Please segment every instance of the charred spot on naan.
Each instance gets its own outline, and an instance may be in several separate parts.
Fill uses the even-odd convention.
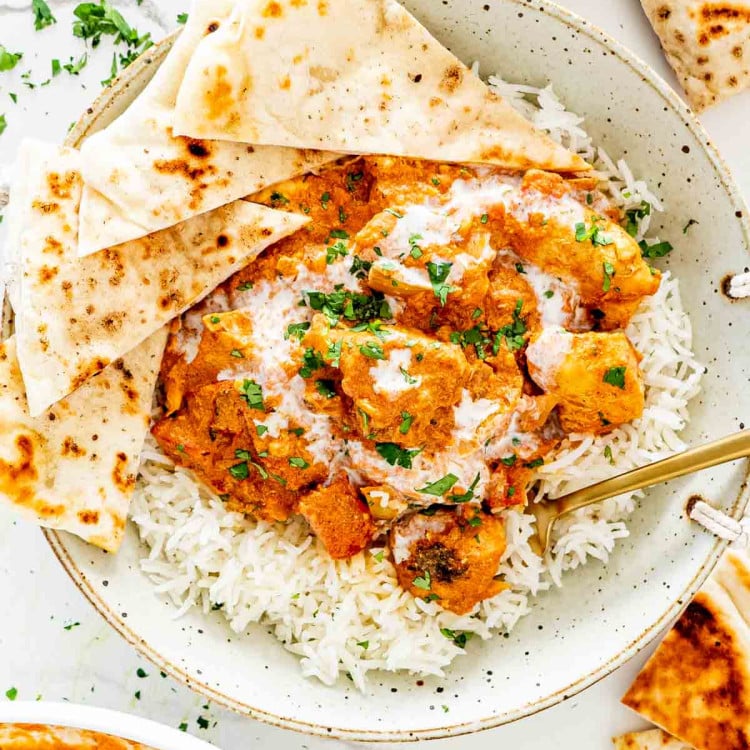
[[[33,209],[38,212],[46,215],[59,212],[60,210],[60,204],[56,202],[48,201],[34,200],[32,204]]]
[[[72,380],[73,392],[81,387],[91,378],[106,368],[112,361],[101,357],[96,357],[85,362],[81,362],[77,368],[76,373]]]
[[[262,17],[273,18],[281,18],[283,15],[283,9],[280,3],[275,0],[271,0],[271,1],[267,3],[262,12]]]
[[[64,249],[62,243],[52,236],[47,236],[44,241],[44,246],[42,250],[43,254],[53,254],[61,257],[64,253]]]
[[[464,77],[464,70],[459,64],[453,64],[446,68],[443,72],[439,86],[440,89],[449,95],[454,93],[461,84]]]
[[[98,511],[92,510],[84,510],[78,512],[77,516],[80,522],[85,525],[95,525],[99,523],[100,515]]]
[[[83,457],[88,452],[79,445],[75,438],[71,436],[67,436],[63,441],[61,452],[63,456]]]
[[[68,171],[62,176],[56,172],[51,172],[47,178],[47,184],[51,195],[61,200],[70,200],[81,181],[81,177],[79,173],[74,171]]]
[[[128,455],[121,451],[116,454],[115,459],[115,464],[112,471],[111,477],[115,487],[124,494],[129,494],[134,488],[136,479],[135,474],[130,471]]]

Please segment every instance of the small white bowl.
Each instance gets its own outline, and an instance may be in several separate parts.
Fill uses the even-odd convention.
[[[112,710],[67,703],[39,702],[10,702],[0,704],[0,726],[10,724],[30,724],[92,731],[143,744],[150,750],[217,750],[213,746],[188,734],[146,719]]]

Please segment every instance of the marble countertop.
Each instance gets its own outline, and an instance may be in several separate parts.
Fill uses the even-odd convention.
[[[272,747],[276,750],[315,750],[343,745],[270,727],[222,710],[160,673],[112,631],[77,591],[52,554],[38,529],[15,520],[6,512],[0,511],[0,590],[4,604],[0,611],[0,701],[8,689],[16,688],[18,699],[64,700],[107,707],[137,714],[177,727],[184,724],[187,730],[227,750]],[[0,44],[25,55],[14,71],[0,75],[0,115],[6,114],[7,128],[0,138],[0,184],[21,138],[28,135],[58,142],[110,75],[113,51],[107,40],[89,54],[87,65],[77,77],[64,70],[53,77],[51,59],[58,59],[63,65],[87,52],[83,42],[73,37],[70,30],[75,2],[49,2],[59,23],[36,33],[29,0],[0,0]],[[432,743],[436,750],[480,750],[499,747],[518,747],[524,750],[606,750],[612,735],[644,726],[640,720],[617,703],[645,659],[647,652],[583,693],[550,710],[508,726],[469,737]],[[625,44],[677,86],[636,0],[562,0],[562,4],[590,20]],[[746,197],[750,199],[750,151],[746,144],[746,129],[750,113],[749,92],[704,114],[701,119],[729,165]],[[114,3],[132,25],[158,39],[176,26],[178,13],[188,10],[188,0],[119,0]]]

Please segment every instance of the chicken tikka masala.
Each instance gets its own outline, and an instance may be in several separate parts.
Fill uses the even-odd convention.
[[[537,470],[567,434],[602,434],[639,417],[644,407],[644,386],[637,352],[623,331],[642,298],[658,290],[661,275],[644,261],[638,244],[620,224],[621,216],[596,189],[596,178],[570,178],[533,170],[519,177],[490,167],[471,167],[389,157],[363,157],[277,186],[252,199],[273,207],[309,215],[310,225],[275,245],[183,317],[172,333],[162,368],[165,413],[152,430],[161,447],[178,464],[189,468],[233,510],[267,521],[281,521],[300,513],[334,559],[350,558],[385,536],[402,588],[460,614],[505,588],[496,573],[506,545],[502,509],[524,507]]]

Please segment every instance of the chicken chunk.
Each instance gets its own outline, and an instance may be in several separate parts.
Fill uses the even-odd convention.
[[[441,509],[430,515],[415,513],[400,520],[391,528],[390,545],[400,585],[416,597],[434,599],[445,608],[458,614],[465,614],[471,611],[478,602],[496,595],[507,586],[496,578],[500,560],[506,546],[504,526],[500,518],[483,512],[475,506],[463,506],[455,510]]]
[[[229,508],[271,521],[285,520],[296,510],[297,496],[282,478],[273,474],[266,467],[267,459],[260,456],[255,444],[256,432],[253,417],[260,413],[248,406],[234,382],[223,382],[202,387],[186,397],[184,407],[176,415],[165,417],[156,423],[152,431],[163,451],[178,464],[193,470],[198,477],[222,497],[226,496]]]
[[[333,347],[338,348],[342,390],[354,403],[358,432],[365,438],[411,446],[439,446],[445,442],[453,428],[453,406],[460,400],[463,387],[468,381],[470,369],[462,350],[457,346],[441,343],[414,331],[395,327],[381,328],[381,337],[365,331],[357,332],[343,328],[330,329],[322,316],[317,316],[302,344],[311,346],[323,355]]]
[[[531,343],[526,353],[530,376],[539,386],[559,400],[558,412],[562,429],[566,432],[603,434],[619,425],[639,418],[643,412],[645,401],[644,383],[639,366],[639,355],[624,332],[571,334],[561,329],[548,328]]]
[[[345,559],[351,557],[365,549],[372,539],[375,529],[375,525],[367,506],[345,474],[339,474],[330,485],[318,488],[302,496],[299,503],[299,511],[305,518],[316,535],[322,542],[333,559]]]
[[[656,292],[660,283],[660,273],[644,262],[638,243],[618,224],[578,203],[573,196],[574,190],[561,177],[531,170],[523,177],[522,195],[525,202],[523,211],[506,210],[505,206],[497,206],[489,213],[494,242],[509,243],[522,259],[536,265],[548,273],[575,284],[582,304],[596,313],[599,327],[605,330],[612,330],[623,326],[641,299]]]

